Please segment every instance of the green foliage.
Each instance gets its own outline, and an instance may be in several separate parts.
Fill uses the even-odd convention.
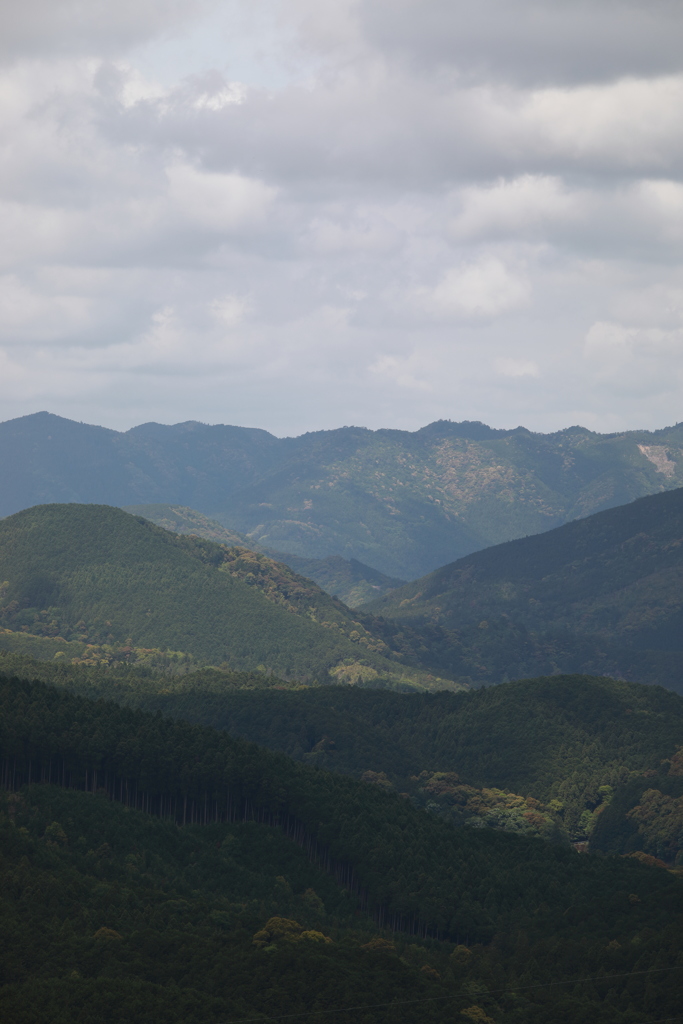
[[[456,772],[435,772],[425,770],[409,780],[411,789],[427,809],[451,819],[457,824],[494,828],[522,835],[536,835],[551,841],[566,841],[568,837],[564,825],[563,817],[564,805],[555,799],[547,805],[529,795],[525,798],[519,794],[493,787],[475,787],[464,784]],[[367,771],[361,778],[367,779]]]
[[[405,580],[387,576],[355,559],[345,559],[338,555],[331,555],[325,558],[308,558],[271,550],[263,547],[249,538],[226,528],[214,520],[191,508],[159,504],[125,506],[124,511],[144,517],[162,528],[181,534],[191,534],[231,547],[242,547],[267,555],[276,562],[285,564],[296,573],[313,581],[328,594],[338,597],[349,607],[356,608],[385,594],[390,590],[404,584]]]
[[[417,968],[395,962],[378,971],[361,948],[375,929],[371,921],[355,911],[355,899],[309,862],[304,853],[278,830],[250,823],[181,828],[99,798],[50,786],[34,786],[0,801],[0,883],[4,897],[0,906],[0,1017],[14,1024],[83,1021],[219,1022],[230,1018],[273,1013],[280,1003],[293,1012],[310,1010],[319,998],[370,1003],[433,994]],[[266,952],[251,938],[291,915],[296,949],[278,941]],[[428,1019],[443,1020],[442,1013],[428,1014]]]
[[[437,647],[432,663],[455,678],[470,673],[473,680],[499,682],[502,672],[519,676],[520,669],[543,671],[543,660],[564,670],[600,671],[680,688],[683,663],[683,544],[683,488],[593,515],[540,535],[518,540],[468,556],[402,588],[370,606],[368,611],[390,619],[383,631],[377,623],[373,629],[387,641],[386,632],[396,631],[398,622],[408,637],[433,632]]]
[[[667,863],[683,867],[683,777],[665,771],[667,764],[665,760],[661,772],[650,771],[619,788],[597,819],[591,837],[591,847],[608,853],[632,854],[642,852]]]
[[[0,655],[0,670],[25,678],[37,678],[92,698],[105,697],[127,705],[165,713],[199,724],[216,726],[307,763],[355,776],[390,791],[407,794],[416,804],[457,824],[483,825],[561,842],[590,840],[597,847],[625,853],[640,848],[673,864],[683,843],[667,803],[656,803],[653,828],[668,830],[667,846],[647,841],[645,828],[636,834],[625,817],[638,800],[624,805],[621,794],[636,779],[647,788],[647,779],[669,766],[668,784],[683,774],[683,757],[678,742],[683,731],[683,701],[666,690],[602,678],[556,676],[512,683],[464,694],[402,694],[385,689],[301,686],[261,674],[205,669],[171,677],[124,664],[107,669],[85,664],[44,663],[13,655]],[[604,824],[613,821],[616,810],[619,830],[636,837],[627,850],[623,841],[603,847]]]
[[[135,694],[131,689],[126,699],[147,708],[218,727],[308,763],[361,777],[365,772],[383,772],[394,789],[458,820],[475,813],[492,824],[496,805],[499,826],[522,827],[517,816],[502,813],[504,800],[481,796],[483,790],[499,790],[526,800],[541,801],[544,823],[537,823],[541,835],[553,834],[554,826],[574,840],[586,840],[611,797],[611,790],[646,772],[659,772],[662,761],[674,756],[683,734],[683,698],[662,688],[582,676],[555,676],[499,685],[465,694],[401,694],[384,691],[324,687],[287,692],[274,689],[232,690],[229,694],[209,693],[198,687],[175,692]],[[419,779],[422,773],[457,773],[463,786],[475,788],[472,804],[433,798]],[[529,805],[520,814],[535,810]]]
[[[4,775],[68,771],[71,785],[92,787],[93,772],[103,784],[96,794],[41,783],[7,794],[0,806],[0,1014],[15,1024],[63,1024],[126,1020],[200,1024],[348,1007],[369,1024],[401,1019],[407,1022],[493,1019],[498,1024],[565,1024],[583,1019],[609,1024],[660,1019],[678,1013],[680,928],[683,883],[668,872],[627,859],[585,856],[529,838],[452,827],[378,787],[303,766],[218,733],[7,678],[0,680],[0,750]],[[357,899],[314,866],[284,831],[251,821],[187,826],[124,806],[106,795],[123,777],[148,804],[181,788],[200,802],[230,786],[255,816],[293,811],[309,835],[351,864],[369,903],[386,922],[414,915],[440,929],[441,937],[421,940],[405,932],[386,933],[357,911]]]
[[[250,547],[248,538],[244,535],[228,529],[197,510],[183,506],[157,503],[158,504],[143,504],[123,506],[123,510],[132,515],[142,517],[170,532],[193,535],[230,547]]]
[[[360,661],[373,672],[432,687],[436,681],[417,667],[403,667],[401,659],[356,621],[352,612],[313,584],[270,559],[242,549],[227,548],[196,537],[175,535],[118,509],[94,505],[52,505],[33,508],[0,522],[0,579],[4,579],[0,625],[13,632],[46,637],[49,655],[74,654],[67,644],[80,643],[79,658],[95,663],[135,659],[154,668],[186,669],[194,664],[222,665],[233,670],[274,672],[286,678],[325,679],[331,670]],[[19,645],[19,653],[39,654],[34,640],[29,650]]]

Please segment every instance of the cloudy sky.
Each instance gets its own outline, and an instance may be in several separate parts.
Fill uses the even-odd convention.
[[[600,431],[663,426],[683,419],[683,4],[676,0],[21,0],[4,0],[0,44],[0,420],[43,409],[124,430],[138,422],[197,420],[264,427],[279,435],[350,424],[415,428],[441,417],[548,431],[579,423]]]

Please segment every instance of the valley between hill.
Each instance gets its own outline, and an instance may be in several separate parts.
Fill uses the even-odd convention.
[[[353,610],[287,565],[189,508],[154,510],[176,533],[109,505],[55,504],[26,509],[0,522],[0,879],[2,883],[0,1013],[14,1024],[93,1024],[128,1019],[156,1024],[218,1024],[318,1012],[329,1002],[376,1024],[395,1019],[473,1024],[650,1023],[677,1012],[683,896],[683,697],[673,692],[681,678],[679,565],[683,535],[683,489],[651,496],[544,533],[474,554],[390,593],[367,609]],[[312,566],[353,584],[369,585],[374,569],[329,558]],[[586,665],[662,683],[671,689],[586,674]]]
[[[348,607],[357,608],[404,584],[405,580],[387,576],[354,559],[345,559],[337,555],[331,555],[325,558],[307,558],[265,548],[243,535],[227,529],[214,520],[190,508],[160,504],[124,506],[124,511],[141,516],[163,528],[179,534],[192,534],[227,546],[244,548],[264,554],[277,562],[285,564],[299,575],[311,580],[327,593],[340,598]]]

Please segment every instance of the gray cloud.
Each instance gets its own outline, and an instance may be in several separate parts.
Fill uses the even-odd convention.
[[[14,61],[23,57],[52,56],[63,54],[115,54],[162,34],[172,33],[183,23],[213,6],[212,0],[118,0],[114,3],[103,0],[24,0],[20,3],[6,0],[2,5],[2,32],[0,36],[0,59]]]
[[[455,67],[459,74],[481,81],[503,81],[532,86],[600,82],[626,76],[645,76],[679,72],[683,64],[680,41],[683,24],[683,10],[677,0],[600,0],[505,0],[480,0],[476,4],[468,0],[361,0],[358,13],[365,35],[384,52],[401,56],[413,63],[424,73]]]
[[[232,80],[228,71],[197,63],[194,74],[169,83],[154,79],[154,63],[168,67],[167,34],[198,8],[178,2],[108,5],[99,19],[74,2],[40,8],[35,0],[26,7],[41,24],[15,19],[12,56],[0,76],[0,209],[6,241],[0,254],[0,398],[5,417],[42,408],[118,426],[144,420],[229,420],[288,433],[351,422],[414,427],[441,416],[554,429],[577,421],[602,430],[678,420],[683,373],[683,187],[681,183],[683,75],[673,43],[681,16],[678,4],[550,3],[381,0],[264,0],[258,17],[270,19],[269,58],[288,70],[278,86]],[[245,4],[237,0],[228,9],[238,34]]]

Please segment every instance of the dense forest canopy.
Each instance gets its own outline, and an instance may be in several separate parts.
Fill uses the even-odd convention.
[[[445,566],[375,602],[369,610],[400,620],[426,619],[453,626],[477,625],[484,616],[497,617],[504,613],[531,628],[568,628],[583,633],[599,634],[603,638],[627,640],[633,646],[683,650],[683,601],[680,584],[683,573],[683,487],[667,493],[651,496],[591,516],[544,533],[492,547]]]
[[[265,554],[275,561],[286,564],[299,575],[313,581],[328,594],[339,597],[348,607],[357,608],[403,584],[405,580],[388,576],[355,559],[345,559],[338,555],[331,555],[324,558],[308,558],[266,548],[246,536],[239,534],[191,508],[161,504],[124,506],[124,511],[146,518],[165,529],[181,534],[191,534],[229,546],[245,548]]]
[[[534,839],[451,826],[383,788],[306,766],[217,732],[4,676],[0,681],[0,754],[7,793],[1,805],[3,913],[0,1006],[16,1024],[67,1021],[71,1006],[83,1019],[215,1022],[277,1012],[319,1010],[321,992],[338,1007],[387,1002],[394,1005],[364,1010],[368,1023],[393,1019],[402,1000],[435,998],[406,1012],[405,1020],[510,1021],[653,1021],[677,1012],[682,879],[632,858],[598,858]],[[181,801],[194,801],[196,825],[179,825]],[[309,866],[289,833],[309,850],[315,864]],[[219,820],[229,795],[235,812],[230,820]]]
[[[515,497],[505,529],[520,527],[530,503],[550,519],[646,491],[663,465],[648,436],[601,438],[578,429],[549,437],[441,423],[416,433],[343,431],[280,443],[263,432],[189,425],[92,436],[71,431],[72,440],[106,447],[112,470],[127,443],[140,447],[148,472],[179,478],[172,449],[180,437],[201,461],[233,472],[234,523],[247,538],[189,508],[158,506],[144,518],[105,505],[59,504],[25,509],[0,524],[0,1015],[14,1024],[220,1023],[338,1010],[364,1024],[401,1020],[469,1024],[654,1024],[679,1012],[683,902],[683,699],[669,690],[622,681],[624,677],[681,688],[683,488],[660,494],[461,559],[360,612],[325,592],[342,584],[358,595],[400,583],[354,560],[358,521],[368,553],[383,535],[387,564],[403,549],[407,562],[439,552],[439,530],[456,515],[495,533],[502,482]],[[322,550],[307,553],[279,517],[302,499],[302,523]],[[464,465],[474,488],[454,502],[453,481]],[[280,562],[268,545],[279,536],[297,553]],[[488,497],[475,487],[479,472],[494,483]],[[675,431],[663,437],[676,472]],[[344,559],[323,550],[345,536]],[[262,523],[250,531],[255,506]]]
[[[615,792],[634,778],[667,776],[679,747],[683,747],[683,698],[661,688],[581,676],[558,676],[511,683],[466,694],[407,694],[336,687],[294,691],[234,689],[230,694],[187,687],[173,692],[130,695],[141,706],[224,729],[307,763],[360,776],[380,772],[397,792],[407,792],[435,811],[459,821],[482,801],[481,790],[502,790],[543,802],[542,813],[551,817],[537,822],[542,834],[552,833],[549,822],[571,840],[588,839]],[[528,806],[520,805],[517,812],[501,817],[505,804],[503,799],[480,811],[484,821],[514,830],[533,829]],[[683,837],[676,837],[665,858],[673,862],[680,850],[683,861]],[[641,835],[643,849],[654,852]]]
[[[190,722],[217,727],[308,764],[362,778],[387,791],[404,794],[416,804],[452,823],[491,828],[563,842],[590,842],[591,849],[652,855],[670,865],[683,861],[683,798],[682,781],[683,700],[667,690],[602,678],[559,676],[521,681],[463,694],[402,694],[391,691],[342,686],[308,687],[253,673],[206,669],[173,676],[124,664],[105,670],[95,665],[37,661],[20,655],[0,655],[0,670],[25,678],[38,678],[92,699],[103,697],[130,706],[167,714]]]
[[[646,497],[549,531],[477,552],[398,589],[367,607],[367,612],[421,631],[426,627],[458,633],[471,646],[477,629],[487,634],[502,633],[511,668],[519,662],[522,636],[531,636],[532,646],[553,648],[559,667],[605,672],[644,682],[659,681],[678,690],[683,679],[683,487],[667,493]],[[488,636],[479,641],[484,661],[493,668],[493,652],[487,653]]]
[[[289,679],[346,682],[415,690],[455,689],[560,672],[609,675],[683,689],[682,654],[676,650],[643,650],[633,644],[633,637],[596,635],[556,625],[553,630],[532,630],[506,613],[466,625],[455,628],[443,610],[419,616],[419,602],[408,602],[412,617],[395,620],[348,607],[290,568],[265,554],[171,533],[108,506],[54,505],[27,510],[0,523],[0,649],[42,658],[105,664],[123,660],[177,672],[217,663],[234,670],[272,672]],[[672,615],[680,602],[679,590],[670,586],[676,564],[646,578],[657,599],[660,618]],[[650,500],[675,499],[677,492]],[[600,562],[594,551],[587,561]],[[404,615],[403,604],[394,613]]]
[[[236,670],[258,670],[300,679],[391,676],[428,687],[437,683],[416,664],[407,665],[380,638],[371,634],[344,605],[304,578],[266,556],[238,548],[229,548],[193,536],[179,536],[110,506],[65,504],[35,507],[0,521],[0,625],[12,631],[84,643],[101,648],[124,647],[181,652],[204,664],[224,664]]]

